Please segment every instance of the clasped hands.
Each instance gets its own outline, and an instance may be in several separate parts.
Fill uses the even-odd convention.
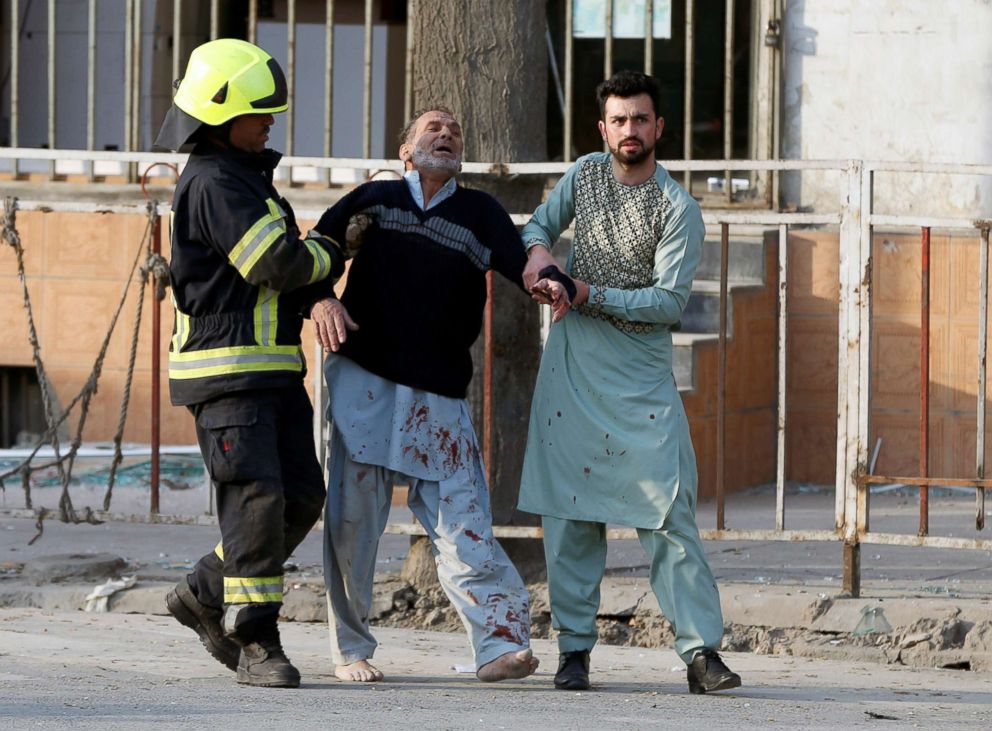
[[[588,298],[588,287],[581,281],[573,279],[576,289],[576,297],[571,301],[564,285],[560,282],[540,276],[548,266],[559,269],[557,262],[545,246],[535,244],[528,252],[528,262],[523,273],[523,285],[531,294],[533,299],[540,304],[550,305],[552,312],[552,322],[559,322],[567,313],[571,307],[580,304]]]

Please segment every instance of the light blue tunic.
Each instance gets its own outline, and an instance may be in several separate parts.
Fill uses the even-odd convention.
[[[677,328],[700,257],[704,228],[698,205],[659,164],[654,177],[637,186],[626,186],[614,178],[609,153],[596,153],[581,158],[566,173],[523,230],[524,244],[542,243],[550,247],[575,219],[575,238],[567,269],[572,275],[590,285],[589,301],[552,326],[541,362],[533,403],[519,498],[519,509],[547,516],[656,529],[661,527],[679,490],[690,490],[694,504],[697,479],[687,420],[672,372],[672,328]]]

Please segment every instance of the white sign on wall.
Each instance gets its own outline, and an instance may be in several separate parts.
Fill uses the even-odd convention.
[[[610,0],[574,0],[573,11],[573,35],[577,38],[604,38],[606,25],[606,3]],[[613,0],[613,38],[645,38],[646,0]],[[653,38],[671,39],[671,0],[655,0],[653,10]]]

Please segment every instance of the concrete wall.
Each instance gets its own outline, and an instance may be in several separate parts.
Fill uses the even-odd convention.
[[[784,3],[782,157],[807,159],[850,158],[992,164],[992,46],[988,42],[992,29],[992,4],[987,0],[795,0]],[[925,180],[906,175],[884,175],[876,181],[876,212],[979,215],[992,204],[992,185],[977,177],[930,176]],[[834,205],[833,183],[822,176],[792,174],[783,177],[783,201],[788,204],[817,207]]]

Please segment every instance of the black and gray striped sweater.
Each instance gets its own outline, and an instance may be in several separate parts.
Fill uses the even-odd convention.
[[[397,383],[454,398],[464,398],[473,373],[469,349],[480,333],[486,296],[485,272],[491,268],[522,288],[521,276],[527,259],[519,234],[502,206],[487,193],[458,186],[454,194],[425,212],[416,205],[405,181],[373,181],[356,188],[323,214],[315,229],[342,243],[349,218],[360,213],[371,215],[375,222],[365,233],[362,247],[352,262],[341,300],[360,330],[350,333],[340,352],[369,371]]]

